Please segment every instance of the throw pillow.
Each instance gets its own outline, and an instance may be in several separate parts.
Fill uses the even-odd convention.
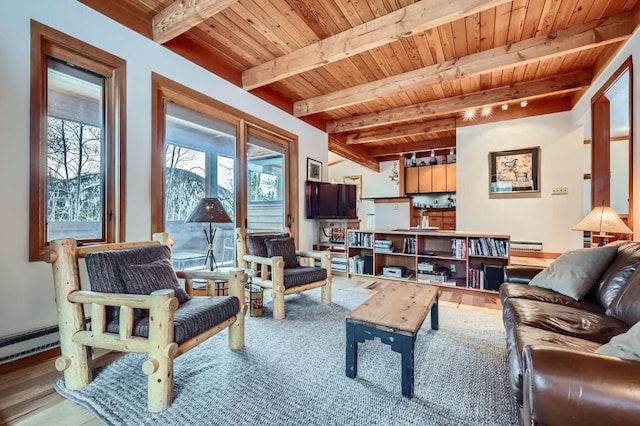
[[[609,355],[631,360],[640,360],[640,323],[637,323],[625,333],[615,336],[606,344],[597,349],[596,353],[605,355]]]
[[[247,235],[246,240],[246,244],[247,254],[257,256],[264,257],[268,257],[266,245],[265,241],[268,239],[281,238],[286,238],[290,236],[287,232],[282,234],[265,234]]]
[[[192,299],[180,286],[177,278],[170,261],[167,259],[162,259],[150,263],[130,265],[124,265],[119,268],[128,294],[150,295],[153,291],[163,289],[171,289],[175,291],[175,294],[180,304]]]
[[[285,264],[284,268],[292,268],[298,266],[298,261],[296,253],[295,242],[293,238],[278,238],[274,239],[265,240],[268,257],[278,256],[282,256]]]
[[[580,249],[564,253],[549,266],[534,277],[529,283],[531,285],[552,290],[569,297],[578,300],[585,296],[616,255],[617,249],[614,245],[594,248]]]

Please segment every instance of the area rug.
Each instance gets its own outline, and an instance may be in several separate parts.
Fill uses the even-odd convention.
[[[146,409],[146,377],[140,369],[145,356],[138,354],[128,354],[97,372],[91,384],[78,391],[68,391],[61,379],[53,386],[61,395],[86,407],[107,425],[437,425],[517,425],[516,408],[508,390],[504,332],[500,315],[441,306],[440,311],[440,330],[432,331],[428,317],[416,340],[414,397],[410,399],[401,395],[400,355],[377,340],[359,344],[358,377],[351,379],[345,376],[345,319],[349,312],[369,297],[366,293],[334,289],[332,305],[321,304],[319,290],[286,297],[286,320],[272,320],[270,302],[265,307],[265,317],[247,318],[245,349],[238,351],[228,350],[226,332],[217,335],[175,360],[174,403],[162,413],[148,413]]]

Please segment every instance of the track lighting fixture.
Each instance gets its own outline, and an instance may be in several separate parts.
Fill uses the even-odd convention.
[[[508,110],[509,106],[507,103],[503,103],[505,104],[502,104],[501,109],[504,111]]]
[[[525,99],[521,101],[520,104],[520,105],[522,108],[527,107],[528,103],[529,102]]]

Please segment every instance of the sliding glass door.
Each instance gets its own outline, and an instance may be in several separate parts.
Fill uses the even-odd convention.
[[[202,267],[207,261],[209,222],[187,222],[196,207],[202,198],[218,198],[231,221],[227,223],[210,223],[215,235],[211,247],[217,266],[232,266],[234,262],[235,184],[236,126],[212,118],[171,103],[167,103],[165,138],[165,228],[174,241],[173,256],[175,266],[180,269]]]

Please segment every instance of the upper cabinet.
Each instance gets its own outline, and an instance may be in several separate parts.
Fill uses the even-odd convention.
[[[405,194],[429,193],[452,192],[456,191],[456,163],[442,164],[421,166],[409,167],[405,168]]]

